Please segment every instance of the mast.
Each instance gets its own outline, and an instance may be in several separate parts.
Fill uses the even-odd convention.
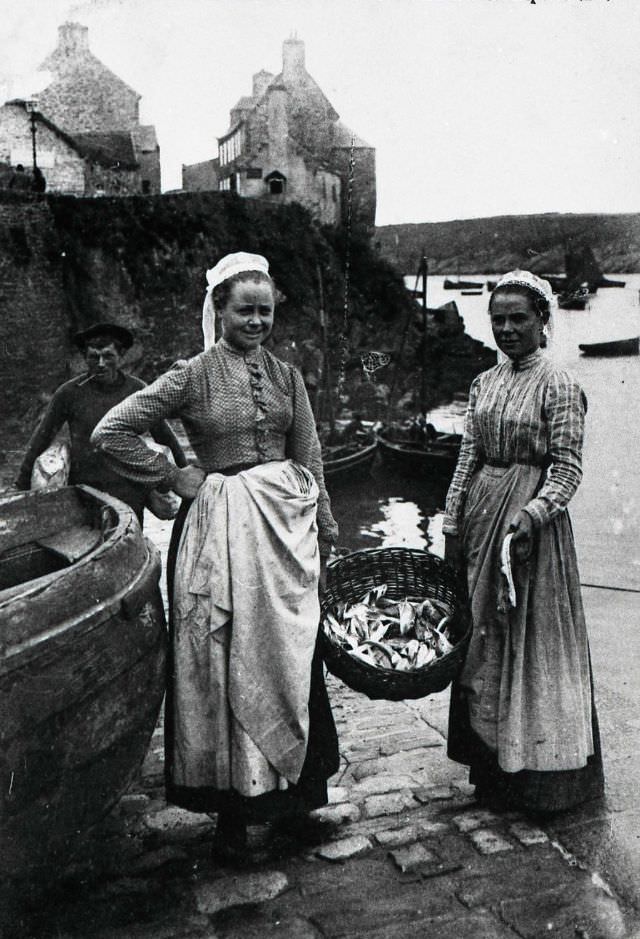
[[[427,411],[427,354],[428,350],[427,337],[427,287],[428,265],[425,248],[423,247],[422,259],[421,263],[422,279],[421,301],[423,310],[423,338],[422,359],[421,382],[421,396],[420,401],[421,407],[421,411],[426,417]]]

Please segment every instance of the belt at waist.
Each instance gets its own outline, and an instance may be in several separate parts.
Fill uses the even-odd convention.
[[[487,466],[501,468],[507,468],[513,465],[517,465],[518,464],[538,467],[541,469],[548,465],[546,461],[535,462],[530,460],[518,460],[506,461],[490,458],[485,458],[482,463]]]
[[[226,476],[231,476],[252,468],[259,464],[253,463],[240,463],[227,467],[214,470],[211,473],[219,473]]]

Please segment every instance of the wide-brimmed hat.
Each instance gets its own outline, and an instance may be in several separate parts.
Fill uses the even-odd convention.
[[[74,339],[74,343],[83,352],[92,339],[99,337],[107,337],[118,343],[125,350],[131,348],[134,342],[134,337],[132,332],[128,328],[113,323],[104,322],[94,324],[86,329],[75,334]]]

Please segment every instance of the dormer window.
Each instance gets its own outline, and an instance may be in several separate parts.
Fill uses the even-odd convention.
[[[286,177],[278,171],[273,171],[265,177],[265,181],[268,191],[272,195],[281,195],[285,193],[286,187]]]

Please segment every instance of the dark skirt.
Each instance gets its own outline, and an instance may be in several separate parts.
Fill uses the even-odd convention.
[[[470,767],[470,781],[477,786],[480,799],[534,813],[559,812],[603,795],[604,779],[588,643],[573,536],[567,512],[561,513],[533,533],[533,550],[527,563],[513,566],[518,605],[511,607],[501,593],[506,582],[500,572],[500,552],[511,519],[538,491],[541,468],[516,463],[508,467],[483,467],[474,475],[467,494],[462,529],[470,600],[474,627],[463,671],[451,691],[448,754],[453,759]]]
[[[585,766],[575,770],[545,771],[522,770],[514,773],[505,772],[499,767],[496,755],[478,736],[471,727],[465,692],[455,681],[452,686],[449,712],[448,753],[449,758],[469,767],[469,782],[476,787],[478,798],[498,808],[520,810],[527,813],[544,815],[567,810],[589,801],[602,798],[604,794],[604,777],[598,719],[595,703],[592,698],[592,725],[594,752],[588,758]]]
[[[323,661],[317,640],[312,663],[309,706],[309,736],[306,756],[298,782],[284,790],[273,790],[257,796],[245,796],[232,789],[222,790],[211,787],[191,787],[175,785],[172,780],[173,726],[172,690],[173,686],[173,619],[170,607],[169,624],[170,636],[167,672],[167,691],[165,703],[165,784],[167,801],[192,811],[210,813],[228,811],[250,824],[258,824],[287,816],[303,814],[328,803],[327,780],[339,770],[338,738],[324,679]],[[175,567],[179,542],[191,501],[184,500],[174,523],[167,558],[167,577],[168,597],[172,598]]]

